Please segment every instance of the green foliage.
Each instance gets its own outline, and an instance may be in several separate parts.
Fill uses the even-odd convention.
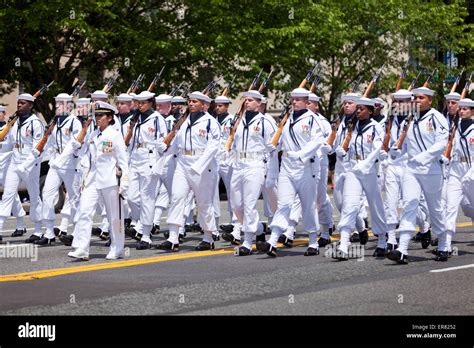
[[[287,91],[297,86],[315,61],[320,61],[324,71],[317,92],[324,96],[323,109],[330,116],[338,106],[340,95],[361,75],[366,84],[381,64],[387,64],[383,77],[372,93],[391,93],[398,77],[394,71],[405,65],[409,52],[410,58],[410,71],[405,87],[420,68],[427,71],[437,67],[440,72],[434,86],[441,93],[450,86],[443,86],[442,77],[456,73],[437,61],[444,50],[468,54],[467,69],[473,69],[473,25],[463,22],[467,14],[467,1],[461,0],[404,1],[400,0],[377,1],[289,0],[236,1],[226,0],[193,0],[161,1],[141,0],[98,1],[88,0],[31,1],[3,1],[4,6],[0,12],[0,83],[3,83],[0,93],[7,93],[20,81],[26,91],[33,91],[54,78],[56,84],[38,104],[40,112],[47,113],[52,111],[51,97],[62,91],[71,92],[77,79],[87,79],[88,92],[104,87],[106,71],[118,71],[120,76],[111,93],[125,92],[132,80],[141,73],[145,73],[144,89],[166,62],[166,68],[161,80],[156,88],[157,92],[168,92],[183,80],[193,84],[193,89],[201,89],[215,76],[222,76],[227,82],[235,78],[232,96],[245,88],[260,67],[268,72],[272,66],[276,70],[269,87],[273,91]]]

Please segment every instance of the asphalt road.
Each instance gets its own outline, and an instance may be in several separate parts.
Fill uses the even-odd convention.
[[[14,228],[14,219],[9,219],[5,225],[4,244],[0,246],[0,292],[2,296],[0,303],[0,315],[155,315],[168,314],[191,315],[435,315],[474,315],[472,288],[474,281],[474,228],[468,219],[460,215],[454,244],[458,254],[445,263],[433,262],[432,247],[423,250],[419,243],[412,242],[410,252],[411,262],[407,265],[396,265],[388,260],[379,260],[371,257],[377,241],[373,236],[363,250],[355,243],[353,251],[362,251],[363,258],[340,262],[330,258],[330,248],[315,257],[304,257],[306,236],[300,232],[296,237],[302,241],[291,249],[280,248],[276,260],[257,253],[247,257],[235,257],[229,243],[221,241],[216,243],[216,251],[196,252],[192,249],[200,241],[201,233],[189,233],[181,252],[172,254],[154,249],[142,251],[134,250],[135,241],[125,240],[130,254],[124,261],[105,261],[107,250],[103,241],[93,237],[90,262],[77,262],[67,257],[70,248],[61,245],[25,250],[33,253],[17,257],[25,238],[12,238],[8,236]],[[153,237],[156,243],[164,240],[161,234]],[[229,221],[225,215],[221,221]],[[226,202],[222,202],[224,212]]]

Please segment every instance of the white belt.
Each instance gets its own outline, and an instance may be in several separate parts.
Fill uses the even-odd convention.
[[[155,145],[152,143],[137,143],[136,146],[136,148],[145,148],[150,149],[150,150],[155,148]]]
[[[238,158],[243,159],[263,159],[263,158],[265,154],[264,152],[238,152]]]
[[[204,152],[204,150],[182,150],[179,152],[183,155],[188,156],[193,156],[202,155]]]

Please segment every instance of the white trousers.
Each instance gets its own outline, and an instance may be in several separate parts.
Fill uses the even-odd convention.
[[[333,196],[336,208],[342,213],[343,199],[343,192],[345,176],[345,171],[340,169],[338,164],[336,162],[336,167],[334,175],[334,185]],[[358,232],[362,232],[365,228],[365,224],[363,218],[359,212],[356,218],[355,228]],[[360,209],[363,209],[363,201],[361,198],[360,205]]]

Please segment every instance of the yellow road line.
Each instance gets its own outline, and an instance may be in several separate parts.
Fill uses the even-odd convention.
[[[146,258],[107,262],[98,264],[77,266],[54,269],[48,269],[22,273],[5,275],[0,276],[0,282],[32,280],[70,274],[109,269],[110,269],[142,265],[161,262],[187,259],[211,256],[218,255],[231,254],[234,252],[234,248],[224,248],[211,251],[189,252],[178,254],[168,254]],[[294,240],[293,246],[300,246],[307,245],[308,241],[308,237],[300,239]],[[458,223],[456,227],[465,227],[472,226],[472,223]],[[331,241],[339,241],[339,236],[331,236]],[[368,236],[374,236],[371,232]],[[278,246],[282,247],[283,245],[279,243]]]

